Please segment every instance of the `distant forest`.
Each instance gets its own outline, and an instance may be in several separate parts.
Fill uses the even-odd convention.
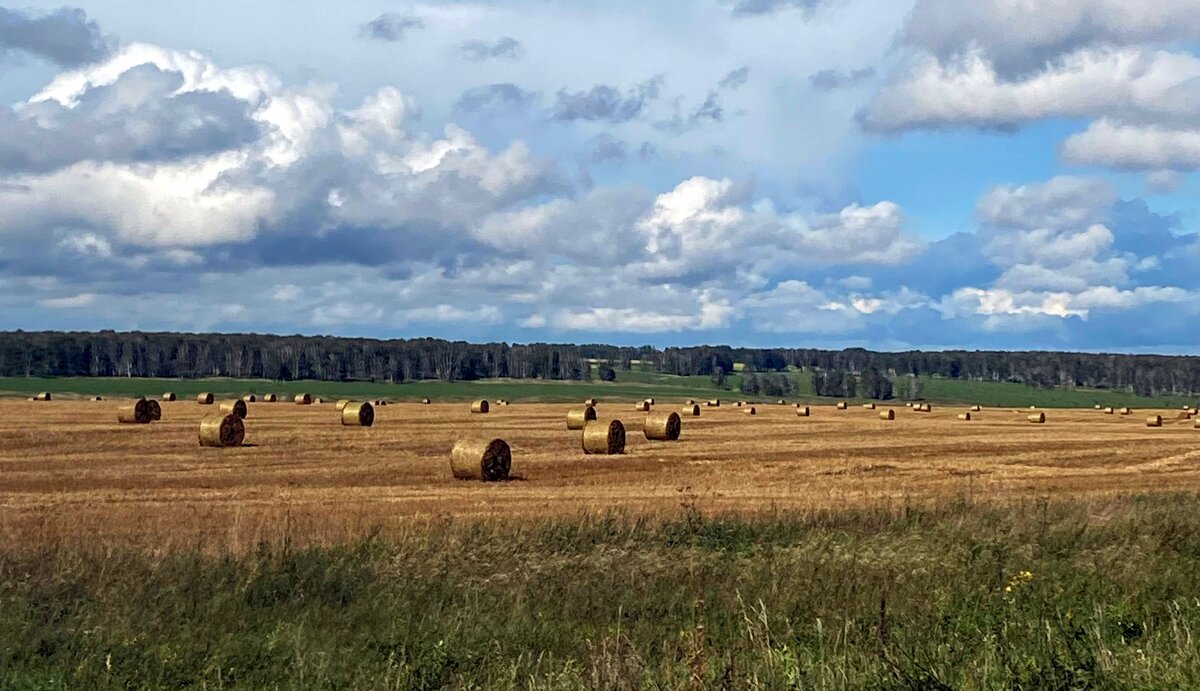
[[[1200,393],[1200,357],[1003,351],[875,352],[865,350],[759,349],[701,346],[680,348],[620,347],[605,345],[470,343],[428,339],[394,340],[242,334],[201,334],[118,332],[0,332],[0,376],[232,377],[283,380],[371,381],[468,380],[491,378],[586,380],[592,376],[589,360],[605,360],[618,376],[635,362],[661,373],[712,377],[715,386],[722,386],[737,362],[749,373],[774,373],[797,367],[809,368],[819,388],[837,391],[839,378],[851,373],[862,386],[864,377],[875,382],[879,376],[934,375],[944,378],[1018,382],[1040,387],[1058,386],[1103,388],[1149,395],[1184,395]],[[774,378],[763,376],[763,387]]]

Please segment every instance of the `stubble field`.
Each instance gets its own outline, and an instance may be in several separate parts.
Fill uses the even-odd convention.
[[[1028,410],[985,409],[968,423],[955,417],[966,408],[938,408],[923,414],[895,405],[896,420],[882,421],[875,410],[813,407],[811,418],[798,418],[792,406],[758,404],[753,418],[736,407],[704,408],[700,418],[684,418],[682,438],[675,443],[647,442],[631,401],[600,401],[600,419],[621,419],[629,436],[625,455],[584,456],[577,433],[565,429],[566,404],[515,404],[472,416],[466,403],[396,404],[378,408],[373,429],[342,427],[333,404],[251,403],[244,449],[205,449],[196,444],[198,420],[215,409],[188,401],[163,403],[163,421],[146,426],[117,424],[117,400],[28,402],[0,400],[0,537],[6,550],[49,544],[105,544],[243,552],[265,541],[315,546],[339,544],[371,534],[449,519],[501,523],[614,512],[654,518],[677,518],[682,507],[714,515],[756,516],[792,511],[934,505],[956,497],[985,502],[1035,498],[1074,499],[1152,492],[1200,491],[1200,431],[1173,411],[1140,410],[1127,417],[1090,410],[1048,410],[1044,426],[1027,423]],[[447,458],[455,439],[503,437],[512,446],[514,481],[488,484],[452,479]],[[1145,417],[1158,411],[1165,417],[1163,428],[1146,428]],[[678,410],[681,401],[659,401],[658,409]]]

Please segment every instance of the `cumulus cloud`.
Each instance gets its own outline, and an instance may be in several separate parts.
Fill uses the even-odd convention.
[[[662,77],[655,77],[623,92],[616,87],[607,85],[598,85],[586,90],[570,92],[564,89],[558,92],[554,109],[554,118],[563,121],[600,121],[612,123],[621,123],[630,121],[640,116],[648,105],[660,97],[663,81]]]
[[[737,89],[749,82],[750,66],[743,66],[727,73],[718,83],[719,88],[732,90]]]
[[[1154,171],[1161,170],[1192,171],[1200,168],[1200,128],[1184,129],[1155,125],[1126,125],[1107,119],[1090,123],[1086,131],[1072,135],[1063,143],[1062,156],[1067,162],[1082,165],[1099,165],[1128,170]]]
[[[420,17],[393,13],[385,13],[369,21],[360,27],[359,36],[368,39],[389,42],[397,42],[403,40],[410,31],[424,28],[424,22]]]
[[[860,115],[860,121],[870,130],[889,132],[911,129],[959,126],[1006,129],[1049,117],[1089,117],[1186,118],[1200,113],[1195,100],[1183,95],[1195,93],[1195,80],[1200,79],[1200,58],[1187,54],[1126,49],[1118,50],[1086,50],[1067,55],[1040,72],[1018,80],[1004,79],[992,64],[976,53],[948,65],[928,56],[915,58],[912,64],[882,90]]]
[[[486,60],[499,58],[518,59],[523,53],[523,46],[520,41],[508,36],[504,36],[493,41],[474,40],[465,42],[460,47],[463,56],[471,61],[481,62]]]
[[[751,16],[769,14],[780,11],[789,10],[797,10],[807,14],[810,14],[823,5],[828,4],[829,0],[733,0],[733,15],[738,16]]]
[[[870,80],[875,77],[875,68],[867,67],[846,72],[841,72],[829,69],[819,71],[809,76],[809,82],[812,87],[820,91],[833,91],[848,88],[852,88]]]
[[[1038,71],[1058,57],[1087,47],[1136,45],[1150,42],[1185,41],[1200,38],[1200,20],[1193,0],[1161,0],[1142,2],[1126,0],[1042,0],[1034,4],[1013,0],[976,0],[969,2],[954,0],[918,0],[901,35],[903,44],[922,49],[946,63],[975,55],[992,64],[1001,76],[1007,78]]]
[[[512,83],[497,83],[470,88],[460,95],[455,105],[456,110],[464,112],[475,112],[498,107],[523,107],[534,103],[538,97],[537,93],[525,90]]]
[[[96,23],[81,9],[66,7],[47,14],[36,14],[0,7],[0,58],[9,53],[22,53],[35,56],[65,67],[73,67],[97,61],[105,57],[109,51],[109,46]]]

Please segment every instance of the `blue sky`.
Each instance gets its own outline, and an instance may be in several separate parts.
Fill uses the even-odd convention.
[[[653,3],[546,0],[491,2],[216,2],[202,4],[105,2],[0,6],[0,328],[216,330],[489,340],[883,348],[1031,348],[1197,353],[1197,169],[1200,165],[1200,19],[1195,0],[1044,0],[1032,14],[1020,0],[669,0]]]

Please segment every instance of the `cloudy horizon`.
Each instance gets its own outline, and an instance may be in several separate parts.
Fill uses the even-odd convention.
[[[480,2],[210,3],[199,9],[109,2],[66,7],[48,2],[0,10],[0,329],[118,329],[292,333],[401,338],[429,336],[480,341],[813,347],[1020,349],[1200,353],[1190,320],[1200,313],[1195,169],[1200,167],[1200,19],[1195,0],[1046,0],[1034,13],[1017,0],[713,0],[651,4],[547,1]]]

